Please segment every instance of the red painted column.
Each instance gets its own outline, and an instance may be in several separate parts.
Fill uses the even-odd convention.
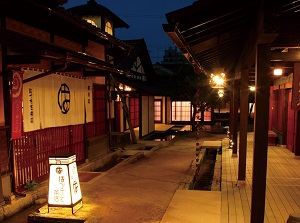
[[[294,150],[294,154],[299,157],[300,153],[300,103],[299,94],[300,70],[300,63],[295,63],[294,66],[293,82],[292,103],[293,108],[295,111],[295,133]]]

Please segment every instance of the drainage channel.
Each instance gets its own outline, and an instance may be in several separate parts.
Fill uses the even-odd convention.
[[[107,162],[102,166],[96,169],[95,168],[95,172],[105,172],[114,167],[118,164],[120,163],[131,156],[132,155],[122,155],[121,157],[117,157],[117,156],[112,157],[112,159]]]
[[[192,185],[192,189],[195,190],[202,190],[211,191],[212,189],[212,184],[214,179],[214,175],[216,160],[218,153],[218,149],[212,148],[206,148],[202,163],[201,164],[197,170],[194,177]]]

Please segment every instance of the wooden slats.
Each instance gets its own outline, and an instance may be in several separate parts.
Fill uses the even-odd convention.
[[[14,184],[19,191],[24,190],[23,186],[26,182],[27,179],[39,182],[46,180],[49,174],[49,156],[58,153],[64,153],[75,152],[77,163],[84,163],[84,146],[83,125],[76,125],[74,126],[68,126],[44,129],[36,131],[25,133],[22,138],[13,140],[14,169]],[[69,133],[72,129],[72,134]]]
[[[290,213],[300,212],[300,159],[294,156],[292,152],[285,147],[277,146],[268,146],[268,153],[267,178],[266,192],[265,213],[264,223],[285,223],[288,218]],[[232,157],[232,150],[223,144],[222,157],[222,196],[221,219],[221,223],[246,223],[250,222],[251,204],[251,198],[252,194],[251,190],[252,180],[253,144],[253,133],[248,133],[247,144],[247,157],[246,178],[246,182],[245,186],[237,186],[238,166],[238,160],[236,157]]]

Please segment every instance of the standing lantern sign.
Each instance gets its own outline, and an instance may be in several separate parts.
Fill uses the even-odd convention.
[[[79,180],[76,162],[76,155],[73,153],[64,153],[62,154],[57,154],[49,156],[50,171],[49,182],[48,205],[48,214],[50,207],[63,207],[72,208],[73,215],[78,209],[82,207],[82,197]]]

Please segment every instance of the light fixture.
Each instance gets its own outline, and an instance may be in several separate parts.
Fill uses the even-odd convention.
[[[224,90],[220,89],[219,88],[218,93],[218,94],[221,99],[224,95]]]
[[[279,76],[282,75],[282,69],[280,68],[275,68],[273,72],[273,73],[275,76]]]
[[[255,91],[255,86],[251,86],[249,87],[250,91]]]
[[[219,68],[220,67],[216,68],[213,68],[213,73],[211,73],[211,77],[210,82],[212,88],[224,88],[225,79],[225,75],[224,68]]]
[[[50,171],[49,179],[48,202],[48,214],[51,206],[52,207],[72,208],[72,214],[74,214],[78,209],[82,207],[82,197],[79,180],[76,162],[76,157],[75,153],[68,153],[64,154],[60,153],[49,156]]]

